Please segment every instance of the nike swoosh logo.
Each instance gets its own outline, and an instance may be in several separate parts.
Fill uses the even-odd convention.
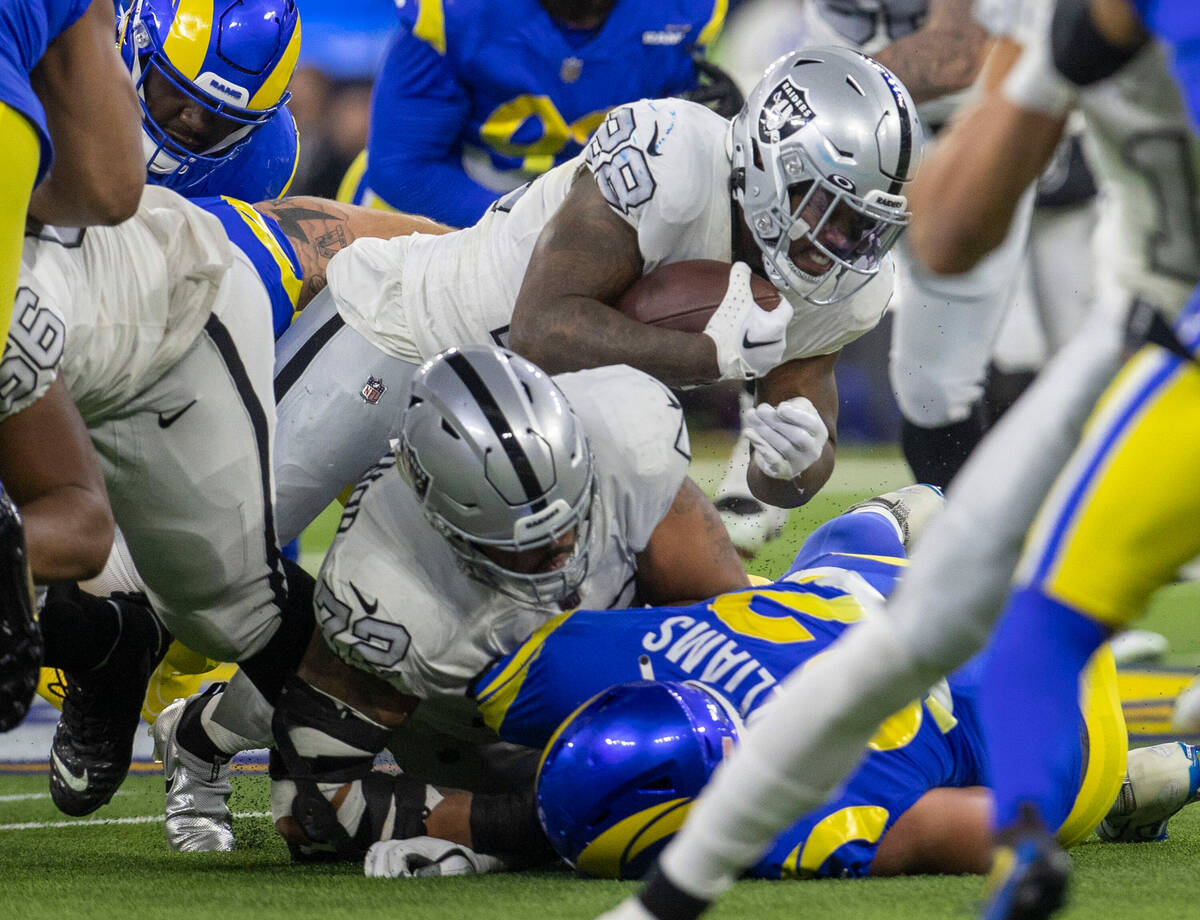
[[[356,596],[360,605],[368,615],[373,615],[376,611],[379,604],[378,599],[373,603],[369,604],[356,586],[351,582],[348,583]]]
[[[198,401],[194,399],[183,407],[171,413],[158,413],[158,424],[161,429],[169,428],[172,425]]]
[[[654,130],[651,138],[646,148],[648,154],[652,156],[661,156],[660,152],[657,148],[659,132],[659,126],[657,121],[654,126]]]
[[[65,765],[53,749],[51,755],[55,772],[68,787],[77,792],[86,792],[88,788],[88,772],[85,767],[81,775],[77,776]]]
[[[746,349],[761,347],[778,344],[783,341],[783,337],[770,340],[758,341],[751,340],[748,335],[744,333],[742,347]]]

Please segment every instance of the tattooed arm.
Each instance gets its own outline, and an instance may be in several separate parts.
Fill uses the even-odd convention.
[[[986,31],[974,18],[972,10],[973,0],[931,0],[929,17],[921,29],[893,43],[873,56],[896,74],[918,104],[968,87],[978,74],[989,40]]]
[[[653,375],[670,386],[710,383],[721,378],[715,347],[709,336],[654,327],[629,319],[612,307],[627,288],[641,277],[643,265],[635,230],[617,215],[601,193],[592,174],[582,167],[562,205],[542,230],[531,257],[514,307],[510,331],[510,347],[551,373],[624,363]]]
[[[254,206],[258,211],[276,220],[294,247],[303,270],[304,278],[297,309],[302,309],[326,286],[326,268],[332,256],[360,237],[390,238],[414,233],[439,234],[450,232],[453,228],[423,217],[398,212],[377,210],[315,197],[299,196],[260,202]]]

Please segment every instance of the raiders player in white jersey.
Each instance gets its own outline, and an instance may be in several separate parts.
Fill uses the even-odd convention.
[[[275,771],[274,817],[293,847],[328,849],[359,858],[373,841],[433,832],[441,816],[421,812],[438,801],[424,782],[516,795],[528,805],[537,751],[505,745],[479,724],[469,694],[477,675],[563,611],[582,605],[607,609],[642,602],[673,603],[749,584],[713,506],[686,476],[690,450],[680,404],[661,382],[624,365],[549,376],[528,361],[498,346],[478,345],[446,350],[421,367],[399,395],[404,403],[397,440],[353,492],[319,576],[314,601],[321,636],[312,642],[298,677],[289,679],[276,711],[274,730],[284,769]],[[472,815],[474,849],[498,855],[522,848],[493,841],[488,812],[499,800],[481,796]],[[387,744],[405,771],[402,779],[371,772],[373,758]]]
[[[981,647],[1006,599],[1026,532],[1059,473],[1070,457],[1089,411],[1117,369],[1127,340],[1124,319],[1142,337],[1147,304],[1169,319],[1178,315],[1200,274],[1200,258],[1174,259],[1197,243],[1193,217],[1199,212],[1200,145],[1169,72],[1164,46],[1140,33],[1101,33],[1090,12],[1106,6],[1118,25],[1131,14],[1112,10],[1118,1],[1059,0],[1071,14],[1050,21],[1042,0],[1004,0],[991,6],[1006,73],[998,87],[967,111],[931,158],[915,187],[912,247],[938,270],[966,269],[1002,237],[1023,190],[1041,172],[1059,142],[1068,111],[1076,104],[1085,112],[1095,144],[1105,150],[1095,160],[1098,177],[1116,198],[1121,244],[1102,254],[1115,262],[1117,316],[1101,308],[988,436],[949,492],[946,509],[929,525],[885,616],[873,618],[784,686],[780,699],[696,802],[682,831],[661,855],[660,873],[645,892],[611,912],[606,918],[695,917],[717,896],[793,816],[824,800],[861,757],[863,746],[881,721]],[[1119,153],[1151,146],[1133,161]]]
[[[311,614],[289,610],[273,529],[270,444],[273,437],[271,284],[227,238],[219,220],[169,190],[149,187],[134,218],[114,227],[75,229],[37,228],[26,236],[12,326],[0,370],[4,381],[0,403],[0,474],[25,516],[32,572],[38,581],[81,580],[98,574],[112,546],[114,518],[121,529],[154,609],[173,634],[208,657],[242,662],[242,679],[270,697],[295,662],[311,627]],[[58,666],[63,632],[88,636],[101,626],[83,621],[52,626],[46,616],[47,664]],[[83,662],[74,648],[78,668],[98,666],[134,621],[127,617],[102,644],[89,648],[96,660]],[[89,772],[56,765],[57,776],[86,788]],[[162,633],[151,625],[142,637],[161,656]]]
[[[149,188],[136,217],[118,227],[87,230],[36,228],[26,236],[17,309],[2,370],[0,468],[31,527],[29,544],[33,573],[41,581],[89,580],[82,590],[53,588],[40,615],[48,667],[62,669],[64,706],[52,752],[51,790],[59,807],[71,814],[86,814],[108,801],[125,776],[147,677],[170,640],[147,606],[117,592],[144,592],[167,626],[196,653],[243,665],[228,699],[246,698],[236,708],[213,701],[190,733],[203,755],[192,773],[208,776],[222,749],[236,750],[269,738],[270,700],[302,652],[312,625],[307,597],[287,607],[274,533],[270,452],[274,422],[270,375],[273,363],[272,302],[302,306],[323,283],[331,241],[347,242],[362,234],[438,230],[432,221],[309,199],[262,203],[257,213],[244,203],[213,199],[214,212],[262,231],[235,245],[219,217],[164,189]],[[185,848],[196,833],[192,816],[167,815],[168,843]],[[185,787],[189,770],[173,763],[173,793],[189,801],[200,799]],[[113,540],[113,515],[122,532]]]
[[[397,424],[395,398],[419,361],[454,343],[505,343],[552,372],[625,362],[675,387],[729,379],[758,379],[758,405],[752,421],[756,451],[748,485],[759,498],[788,507],[805,502],[827,481],[834,461],[837,401],[833,369],[840,347],[876,325],[890,298],[893,270],[887,252],[907,220],[902,190],[919,162],[923,137],[910,97],[890,73],[857,53],[822,47],[788,55],[771,66],[732,124],[697,104],[675,99],[641,101],[612,111],[580,156],[502,198],[474,227],[444,236],[357,242],[329,263],[330,298],[315,302],[281,340],[276,382],[280,417],[277,467],[281,539],[291,538],[374,460]],[[629,286],[657,266],[691,258],[743,263],[775,282],[785,299],[773,313],[761,310],[749,296],[746,266],[732,268],[728,294],[702,335],[644,326],[610,308]]]
[[[1077,137],[1064,141],[1060,159],[1065,168],[1054,169],[1036,193],[1030,189],[1006,241],[969,273],[951,276],[934,273],[909,257],[899,257],[889,377],[902,415],[902,445],[916,479],[946,486],[981,436],[989,419],[984,410],[985,382],[1006,316],[1018,302],[1021,318],[1046,330],[1048,349],[1059,347],[1084,318],[1074,303],[1082,283],[1090,283],[1090,257],[1086,242],[1096,218],[1092,189],[1080,156]],[[769,55],[774,42],[845,44],[872,55],[897,75],[914,96],[923,122],[936,128],[947,122],[966,97],[990,47],[988,34],[973,15],[972,0],[810,0],[782,7],[766,0],[759,5],[749,4],[734,14],[725,34],[722,60],[735,74],[746,67],[737,60],[760,60]],[[736,494],[736,483],[725,482],[721,491]],[[1037,272],[1047,262],[1056,266],[1053,272]],[[1064,273],[1065,263],[1079,268]]]

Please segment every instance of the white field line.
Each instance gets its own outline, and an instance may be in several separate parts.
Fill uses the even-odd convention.
[[[138,816],[67,821],[27,822],[0,824],[0,831],[29,830],[87,827],[111,825],[129,825],[153,823],[160,823],[165,820],[161,814],[150,816]],[[270,812],[243,812],[233,814],[237,818],[259,818],[270,817]]]
[[[46,792],[38,793],[12,794],[0,795],[0,803],[46,799],[50,799],[50,793]],[[115,793],[113,797],[129,795],[128,792],[119,791]]]

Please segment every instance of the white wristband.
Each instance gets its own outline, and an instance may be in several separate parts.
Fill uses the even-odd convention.
[[[1079,90],[1055,69],[1048,56],[1027,45],[1000,85],[1003,97],[1018,107],[1054,118],[1065,116],[1075,105]]]

